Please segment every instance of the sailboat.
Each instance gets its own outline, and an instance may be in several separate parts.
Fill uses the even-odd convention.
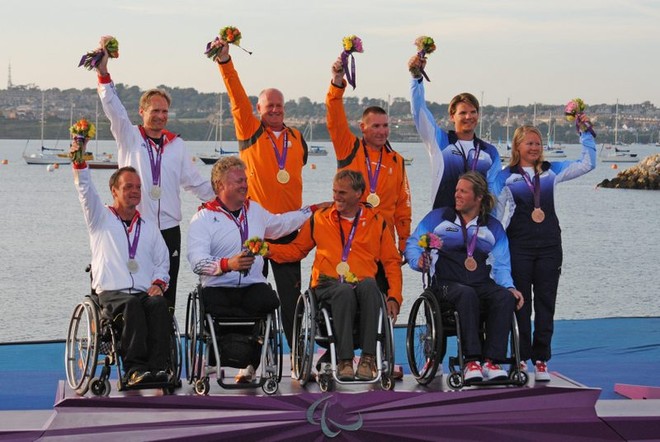
[[[97,159],[89,160],[88,159],[87,164],[90,169],[118,169],[118,162],[113,159],[113,154],[104,152],[100,157],[98,151],[98,99],[96,102],[95,125],[97,129],[95,135],[95,150],[94,157]]]
[[[303,134],[303,136],[306,140],[308,144],[308,156],[327,156],[328,154],[327,150],[323,146],[311,144],[313,140],[313,124],[310,120]]]
[[[565,158],[567,157],[563,149],[554,146],[554,128],[553,124],[552,113],[550,113],[548,124],[548,129],[547,136],[548,142],[544,153],[544,157],[548,159]]]
[[[625,162],[631,163],[638,162],[637,153],[631,153],[628,149],[618,148],[619,143],[618,138],[619,103],[617,98],[615,112],[614,144],[615,145],[604,144],[601,146],[600,155],[601,161],[614,163]]]
[[[237,151],[228,151],[223,149],[222,144],[222,128],[223,106],[223,98],[221,93],[219,96],[220,102],[219,111],[212,123],[211,131],[209,133],[208,142],[213,134],[215,135],[214,149],[214,153],[208,154],[198,153],[198,158],[205,164],[214,164],[217,160],[223,156],[239,154]]]
[[[41,118],[40,122],[41,132],[41,151],[37,153],[27,154],[25,152],[29,143],[29,139],[22,155],[27,164],[33,165],[69,164],[72,160],[67,156],[60,156],[52,152],[57,151],[61,151],[61,149],[55,149],[44,147],[44,136],[45,114],[45,92],[42,90],[42,95]]]

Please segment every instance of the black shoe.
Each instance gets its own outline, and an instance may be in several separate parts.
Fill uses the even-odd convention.
[[[321,372],[324,364],[328,363],[327,364],[331,363],[331,355],[329,350],[326,350],[320,357],[317,362],[316,367],[317,374]]]
[[[162,383],[170,382],[169,381],[169,374],[164,370],[159,370],[155,375],[155,382]]]
[[[153,381],[153,376],[150,371],[146,371],[134,370],[130,375],[128,379],[127,384],[130,388],[131,387],[135,386],[141,383],[145,383]]]

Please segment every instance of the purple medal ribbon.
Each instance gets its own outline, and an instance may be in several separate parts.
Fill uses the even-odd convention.
[[[247,211],[245,205],[241,208],[241,213],[239,217],[234,216],[232,212],[218,199],[216,198],[226,216],[227,216],[234,222],[238,229],[240,234],[241,240],[241,248],[244,249],[244,244],[247,240],[249,235],[249,229],[247,215]]]
[[[346,75],[347,82],[351,85],[354,90],[356,86],[356,76],[355,61],[354,57],[351,52],[343,51],[341,55],[343,69]],[[348,68],[348,58],[350,55],[351,65],[349,70]]]
[[[139,213],[137,212],[130,224],[130,225],[127,229],[126,225],[114,208],[110,206],[110,209],[115,215],[122,225],[124,229],[126,235],[128,246],[128,251],[129,259],[134,259],[135,257],[139,240],[141,227],[141,219]],[[132,244],[130,238],[130,233],[135,225],[135,232]]]
[[[342,227],[341,220],[341,216],[337,211],[338,217],[338,221],[340,232],[343,249],[342,248],[341,262],[347,262],[348,256],[350,252],[351,247],[357,228],[359,220],[361,213],[361,208],[356,214],[347,240]],[[343,275],[340,275],[340,281],[344,283],[344,279]]]
[[[476,247],[477,239],[478,238],[479,224],[477,220],[476,229],[472,238],[468,242],[468,228],[462,217],[458,215],[461,223],[461,227],[467,251],[467,257],[473,257],[474,251]]]
[[[423,60],[425,59],[426,51],[422,50],[418,52],[418,55],[421,60]],[[428,76],[423,68],[421,68],[420,71],[425,79],[426,79],[426,81],[430,82],[430,80]]]
[[[266,132],[271,142],[278,164],[279,170],[284,170],[287,156],[288,148],[288,136],[286,127],[284,129],[283,142],[282,154],[279,153],[276,142],[273,138],[270,133]]]
[[[365,143],[363,146],[365,157],[368,175],[369,181],[370,193],[376,193],[376,189],[380,170],[381,169],[382,161],[383,150],[381,147],[379,158],[376,167],[375,173],[372,174],[371,162],[368,153]]]
[[[464,162],[464,168],[465,172],[470,171],[475,171],[477,167],[480,153],[480,143],[476,143],[475,153],[472,162],[470,169],[468,169],[468,163],[469,149],[468,152],[464,152],[463,146],[458,140],[457,142],[459,145],[461,154],[463,158]]]
[[[540,178],[538,173],[535,173],[533,182],[529,175],[522,167],[518,166],[519,172],[523,177],[528,187],[533,194],[534,202],[534,208],[540,208]]]
[[[152,181],[153,185],[160,185],[160,178],[162,155],[162,147],[151,140],[148,136],[145,140],[147,144],[147,149],[149,157],[152,174]],[[156,154],[155,159],[153,151],[155,148]],[[162,136],[161,138],[161,144],[162,142]]]

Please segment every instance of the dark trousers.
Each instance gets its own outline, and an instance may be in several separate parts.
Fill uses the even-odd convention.
[[[504,362],[507,356],[508,340],[512,318],[516,302],[515,298],[509,290],[492,282],[473,287],[455,282],[447,281],[439,281],[435,291],[438,301],[446,300],[453,304],[459,316],[462,348],[466,360],[489,359],[497,363]],[[486,314],[486,339],[482,348],[479,336],[481,306],[484,306]]]
[[[290,348],[293,346],[293,326],[296,304],[301,292],[301,266],[300,262],[285,263],[277,263],[271,260],[266,260],[269,262],[272,269],[277,291],[281,305],[282,327]],[[269,240],[269,242],[277,244],[287,244],[294,240],[298,232],[296,231],[286,236],[275,240]],[[267,276],[268,272],[268,264],[264,264],[264,275]]]
[[[161,230],[162,235],[168,248],[170,265],[169,272],[170,279],[168,289],[165,291],[164,296],[173,312],[176,306],[176,297],[177,283],[180,263],[181,245],[181,234],[180,225],[172,228]]]
[[[262,283],[258,283],[242,287],[206,287],[202,289],[203,300],[205,311],[212,314],[224,317],[236,318],[245,317],[262,317],[272,312],[278,307],[280,303],[277,295],[268,284]]]
[[[117,291],[104,291],[99,296],[99,301],[103,310],[107,312],[111,318],[115,318],[119,315],[123,316],[123,328],[121,334],[121,341],[120,352],[126,374],[136,370],[144,371],[149,370],[156,372],[167,369],[167,364],[169,353],[170,338],[172,331],[172,317],[169,312],[167,300],[161,296],[149,296],[143,292],[128,294]]]
[[[562,260],[562,246],[558,246],[535,249],[524,249],[511,247],[511,259],[512,275],[516,288],[524,295],[524,306],[516,312],[520,334],[520,348],[522,360],[535,360],[548,361],[551,357],[551,342],[554,329],[554,316],[558,284],[561,272]],[[532,326],[531,322],[532,308],[534,312],[534,331],[532,340]]]
[[[379,314],[382,301],[382,295],[375,280],[370,277],[361,281],[355,286],[346,283],[332,282],[317,286],[315,292],[318,300],[328,305],[332,313],[333,325],[337,346],[337,356],[339,360],[352,359],[354,354],[353,328],[358,310],[360,311],[358,329],[360,342],[359,346],[365,354],[375,355],[376,351],[377,331]]]

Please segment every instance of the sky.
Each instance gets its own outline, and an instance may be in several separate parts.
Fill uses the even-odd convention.
[[[120,58],[109,62],[113,81],[146,89],[160,85],[196,89],[201,92],[226,92],[215,65],[203,55],[206,43],[214,38],[222,26],[238,26],[243,36],[241,44],[253,52],[252,56],[232,46],[231,54],[247,93],[254,96],[267,86],[281,89],[287,100],[304,96],[322,103],[330,80],[330,66],[341,53],[341,38],[352,33],[363,39],[364,53],[356,54],[357,88],[346,92],[346,96],[392,99],[409,96],[408,59],[415,54],[414,38],[423,35],[434,37],[438,50],[430,55],[426,69],[431,81],[426,86],[426,100],[446,103],[459,92],[472,92],[486,106],[525,105],[533,103],[561,104],[576,96],[588,103],[640,103],[648,100],[660,108],[660,0],[475,0],[467,1],[423,0],[184,0],[118,0],[106,1],[38,0],[0,1],[0,89],[6,89],[9,64],[13,85],[36,84],[40,89],[96,87],[96,75],[76,66],[82,54],[97,47],[101,35],[114,35],[120,42]]]

